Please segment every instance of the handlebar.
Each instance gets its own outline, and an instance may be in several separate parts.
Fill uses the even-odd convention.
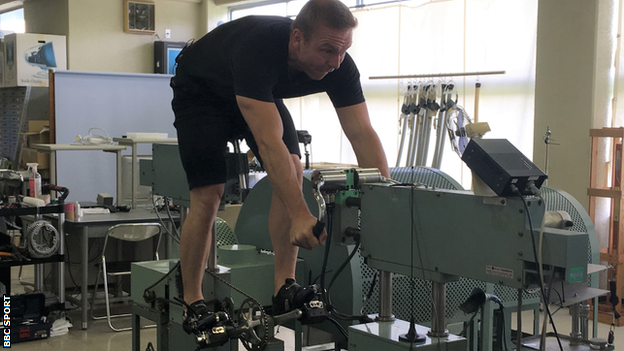
[[[60,197],[61,198],[56,199],[59,204],[63,203],[69,194],[69,189],[67,188],[52,184],[51,184],[44,186],[50,191],[54,191],[58,193],[62,193]]]

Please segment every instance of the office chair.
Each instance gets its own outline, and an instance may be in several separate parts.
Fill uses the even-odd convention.
[[[129,223],[127,224],[119,224],[109,228],[104,241],[98,273],[96,277],[92,301],[91,315],[93,319],[107,319],[109,327],[115,332],[131,330],[131,327],[123,328],[117,328],[112,325],[111,319],[114,318],[133,316],[131,313],[113,315],[111,314],[108,284],[108,277],[120,277],[124,275],[130,275],[132,261],[127,261],[107,262],[105,254],[110,237],[123,241],[130,242],[142,242],[152,238],[158,234],[158,242],[155,249],[154,256],[154,260],[159,260],[158,251],[162,237],[163,227],[158,223]],[[97,291],[98,282],[100,274],[103,276],[105,294],[106,310],[106,316],[93,316],[93,307]],[[154,327],[156,325],[150,325],[143,328]]]

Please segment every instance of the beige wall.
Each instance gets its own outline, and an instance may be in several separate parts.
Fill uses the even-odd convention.
[[[587,189],[589,185],[590,148],[589,128],[604,125],[609,104],[608,74],[610,62],[610,48],[612,44],[608,42],[604,18],[613,11],[612,0],[568,0],[563,7],[560,0],[540,0],[538,11],[537,53],[536,64],[535,111],[534,162],[543,166],[545,157],[545,147],[542,137],[546,131],[546,127],[550,127],[553,138],[557,144],[549,147],[549,185],[567,191],[588,209]]]
[[[186,41],[200,38],[219,21],[225,20],[227,15],[227,6],[215,6],[212,0],[153,0],[156,7],[156,35],[129,34],[123,31],[123,0],[31,0],[24,3],[26,26],[27,32],[58,34],[67,35],[68,53],[68,69],[82,71],[153,73],[153,42],[160,39],[165,40],[165,29],[171,29],[171,37],[169,41]]]
[[[68,35],[69,31],[68,6],[68,0],[29,0],[24,3],[24,14],[26,25],[26,32],[31,33],[37,33],[63,35]]]

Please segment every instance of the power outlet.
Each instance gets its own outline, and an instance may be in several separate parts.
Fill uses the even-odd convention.
[[[171,30],[169,29],[165,29],[165,38],[167,39],[171,38]]]

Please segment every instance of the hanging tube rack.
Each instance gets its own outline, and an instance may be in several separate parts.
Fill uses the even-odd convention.
[[[464,76],[474,76],[495,75],[506,74],[506,71],[502,70],[503,71],[492,71],[474,72],[452,73],[425,74],[419,75],[406,75],[384,76],[372,76],[368,79],[402,79],[425,78],[445,77]]]
[[[400,168],[403,158],[403,152],[407,141],[407,148],[406,167],[426,166],[428,156],[432,130],[434,127],[436,132],[435,147],[431,167],[440,168],[448,118],[448,112],[456,109],[457,101],[453,101],[452,97],[454,93],[454,84],[448,84],[441,82],[441,88],[440,92],[440,103],[436,102],[437,98],[436,94],[437,90],[435,84],[415,85],[408,85],[407,92],[403,94],[403,103],[400,109],[399,126],[400,140],[396,166]],[[495,71],[429,74],[415,75],[370,77],[370,79],[408,79],[431,78],[444,78],[456,76],[473,76],[503,74],[507,72],[502,71]],[[475,89],[475,122],[478,115],[478,101],[480,84],[477,76],[477,81]],[[455,137],[449,132],[451,138]]]

